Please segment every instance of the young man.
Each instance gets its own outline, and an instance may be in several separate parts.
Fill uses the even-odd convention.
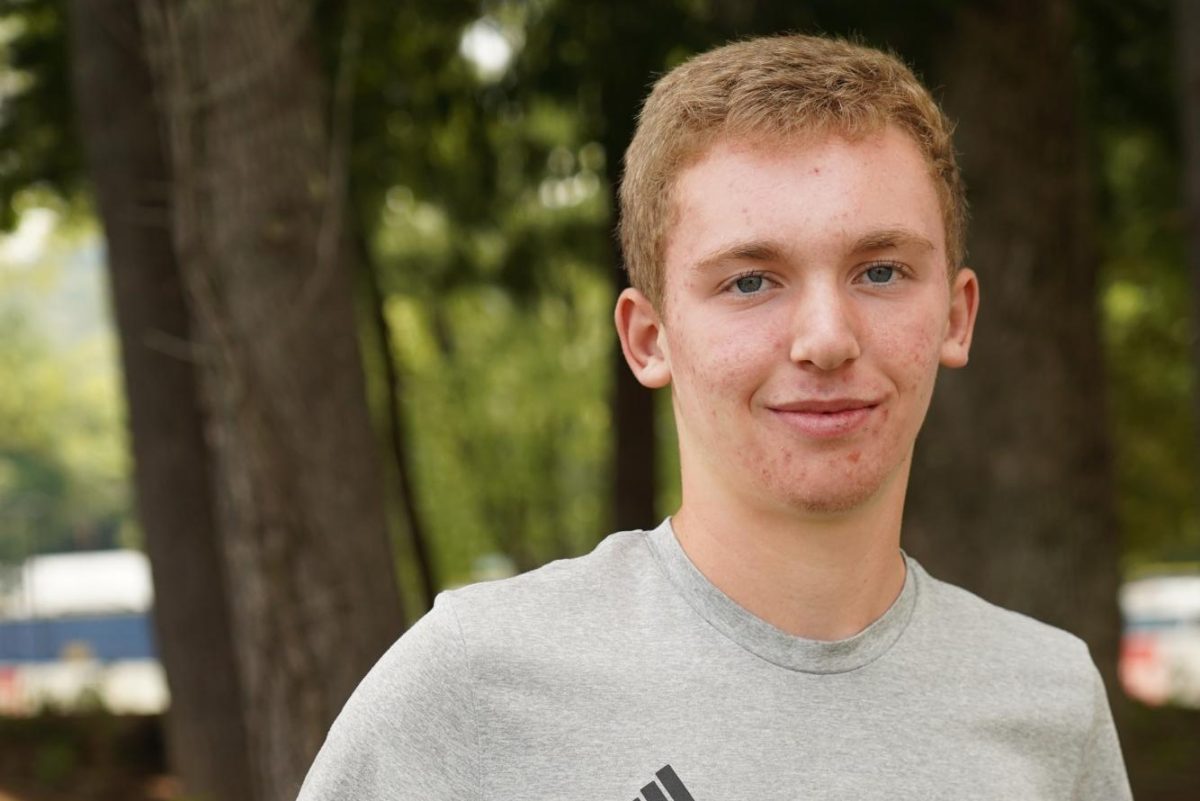
[[[790,801],[805,799],[1123,799],[1131,797],[1103,685],[1082,641],[934,579],[900,549],[901,515],[914,444],[940,367],[965,365],[978,303],[977,278],[962,265],[965,205],[946,119],[912,74],[893,57],[845,42],[798,36],[744,41],[696,57],[657,82],[625,160],[621,229],[632,284],[617,300],[616,323],[627,362],[643,385],[672,388],[681,459],[683,499],[679,512],[651,531],[613,533],[588,556],[556,562],[516,578],[447,591],[365,679],[333,728],[303,788],[301,799]]]

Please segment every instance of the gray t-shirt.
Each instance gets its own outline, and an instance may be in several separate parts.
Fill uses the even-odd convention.
[[[904,590],[884,615],[857,636],[832,643],[789,636],[736,604],[692,565],[666,520],[657,530],[613,533],[585,557],[558,561],[517,577],[442,592],[431,610],[398,641],[365,678],[336,721],[300,792],[301,801],[394,799],[401,801],[767,801],[894,799],[1073,799],[1099,801],[1132,797],[1101,679],[1082,640],[932,578],[909,556]]]

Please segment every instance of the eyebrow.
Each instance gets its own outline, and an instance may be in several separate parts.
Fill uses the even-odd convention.
[[[733,243],[722,247],[696,261],[691,269],[698,272],[728,261],[743,261],[768,263],[785,261],[788,248],[776,241],[764,239],[757,239]],[[907,228],[888,228],[869,231],[859,236],[853,243],[849,252],[853,254],[909,247],[932,251],[936,246],[925,237]]]
[[[857,238],[849,252],[853,253],[909,247],[931,250],[935,249],[935,245],[923,236],[908,229],[900,228],[888,228],[868,232]]]
[[[693,266],[693,270],[701,271],[718,264],[729,261],[772,262],[777,262],[785,259],[784,253],[786,249],[779,243],[769,240],[749,240],[724,246],[696,261]]]

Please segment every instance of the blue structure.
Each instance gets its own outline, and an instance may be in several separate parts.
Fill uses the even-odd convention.
[[[101,662],[157,658],[153,637],[150,615],[145,612],[117,613],[8,620],[0,620],[0,663],[43,663],[60,661],[68,647],[85,646],[90,656]]]

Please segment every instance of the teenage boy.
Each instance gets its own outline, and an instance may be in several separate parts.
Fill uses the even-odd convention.
[[[683,498],[679,511],[654,530],[613,533],[586,557],[555,562],[519,577],[448,591],[370,672],[335,723],[301,793],[301,799],[793,801],[807,799],[1129,799],[1130,792],[1104,688],[1084,643],[1064,632],[1000,608],[932,577],[900,549],[901,516],[913,449],[940,368],[966,365],[979,294],[975,273],[963,266],[966,212],[948,121],[906,66],[887,54],[841,41],[792,35],[736,43],[694,58],[660,80],[646,102],[626,160],[621,195],[621,234],[633,288],[620,294],[614,315],[625,357],[639,381],[650,387],[671,386],[679,441]]]

